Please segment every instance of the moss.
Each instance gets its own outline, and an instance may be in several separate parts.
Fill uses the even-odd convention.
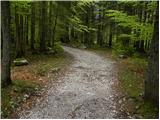
[[[143,118],[150,119],[157,119],[158,117],[158,112],[159,114],[158,109],[158,108],[152,104],[148,102],[146,102],[143,104],[142,105],[138,111],[136,112],[141,115],[142,115]]]
[[[42,76],[45,76],[47,72],[48,73],[51,69],[55,68],[59,68],[64,67],[63,65],[67,62],[69,61],[66,60],[66,56],[64,54],[60,56],[57,56],[59,55],[52,57],[53,56],[48,57],[45,61],[40,63],[39,66],[36,67],[36,73],[37,73]]]
[[[134,72],[128,70],[128,71],[123,72],[123,74],[121,76],[121,82],[123,87],[127,93],[128,95],[129,93],[129,96],[133,97],[137,97],[142,93],[144,88],[143,84],[144,80]]]
[[[121,66],[119,70],[119,78],[121,82],[122,87],[127,94],[128,97],[133,99],[134,101],[134,106],[140,106],[140,107],[137,111],[135,107],[135,112],[137,115],[142,117],[143,118],[158,118],[158,112],[157,107],[152,104],[153,103],[148,103],[144,102],[143,98],[144,92],[144,82],[146,78],[147,64],[147,59],[143,58],[132,57],[121,61]]]
[[[56,42],[54,45],[53,50],[56,52],[54,53],[60,54],[58,53],[63,53],[64,51],[60,44],[61,43]]]
[[[78,48],[83,45],[82,44],[79,40],[73,40],[69,43],[72,47]]]
[[[31,95],[35,93],[35,91],[40,89],[41,87],[37,84],[32,82],[21,80],[13,80],[13,81],[12,85],[11,85],[6,88],[1,89],[1,99],[2,103],[1,107],[2,111],[2,118],[10,118],[10,115],[18,108],[21,103],[25,102],[26,99]]]

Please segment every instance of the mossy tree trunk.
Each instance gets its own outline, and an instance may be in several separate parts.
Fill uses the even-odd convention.
[[[41,1],[41,21],[40,19],[41,23],[41,31],[40,29],[41,33],[40,36],[41,34],[40,41],[40,50],[41,52],[45,52],[46,48],[46,1]]]
[[[2,35],[3,39],[2,37],[3,42],[2,49],[2,62],[1,66],[2,64],[1,79],[1,83],[2,87],[4,87],[10,84],[11,84],[10,72],[11,58],[11,53],[10,55],[11,49],[11,45],[10,30],[10,5],[9,1],[2,1],[1,4],[1,12],[2,16],[1,16],[2,18],[1,20],[2,24],[1,22],[2,27],[1,25],[2,29],[1,27],[2,31]]]
[[[31,50],[34,50],[35,49],[34,45],[35,37],[35,2],[32,2],[31,7]]]
[[[157,7],[156,13],[156,17],[155,21],[154,28],[153,38],[151,44],[149,60],[148,75],[146,80],[145,83],[145,100],[147,101],[151,101],[155,103],[157,105],[159,105],[159,15],[158,8],[160,7]]]

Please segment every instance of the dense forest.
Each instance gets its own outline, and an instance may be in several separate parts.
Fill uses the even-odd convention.
[[[14,78],[12,78],[12,70],[16,66],[20,67],[28,64],[28,58],[31,54],[32,56],[41,55],[50,55],[54,56],[58,54],[60,55],[64,51],[62,46],[69,46],[74,48],[90,50],[89,49],[103,48],[105,50],[112,50],[115,55],[122,59],[126,59],[134,56],[146,58],[147,64],[147,72],[145,73],[144,88],[142,97],[145,102],[153,103],[157,108],[159,105],[159,38],[159,5],[158,1],[2,1],[1,4],[1,66],[1,86],[4,91],[14,84]],[[4,113],[4,117],[10,117]],[[3,113],[7,111],[2,108]],[[1,108],[3,105],[3,97],[2,102]],[[151,109],[146,107],[145,109]]]

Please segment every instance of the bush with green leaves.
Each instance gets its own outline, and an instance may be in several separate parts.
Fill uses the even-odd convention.
[[[119,35],[117,39],[118,40],[118,44],[117,42],[115,46],[114,45],[114,50],[116,54],[124,55],[129,56],[131,56],[135,51],[133,47],[132,46],[131,47],[129,43],[131,42],[132,36],[128,34],[122,34],[120,35]]]
[[[114,52],[119,55],[132,56],[135,51],[133,47],[129,46],[124,46],[121,44],[117,43],[114,47]]]
[[[55,52],[56,53],[63,53],[64,51],[59,42],[56,42],[54,45],[53,49]]]

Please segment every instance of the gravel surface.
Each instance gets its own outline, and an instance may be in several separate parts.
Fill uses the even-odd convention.
[[[44,101],[38,104],[32,109],[22,114],[20,118],[30,118],[34,119],[38,118],[41,119],[45,118],[51,119],[79,118],[88,118],[92,119],[97,118],[101,119],[106,118],[116,118],[118,112],[116,107],[116,103],[114,100],[116,97],[116,91],[113,86],[117,81],[117,77],[116,79],[117,74],[115,68],[115,62],[109,59],[104,58],[94,53],[83,50],[68,47],[64,47],[65,51],[73,55],[75,59],[73,63],[69,68],[67,72],[63,76],[58,78],[58,82],[54,86],[50,88]]]

